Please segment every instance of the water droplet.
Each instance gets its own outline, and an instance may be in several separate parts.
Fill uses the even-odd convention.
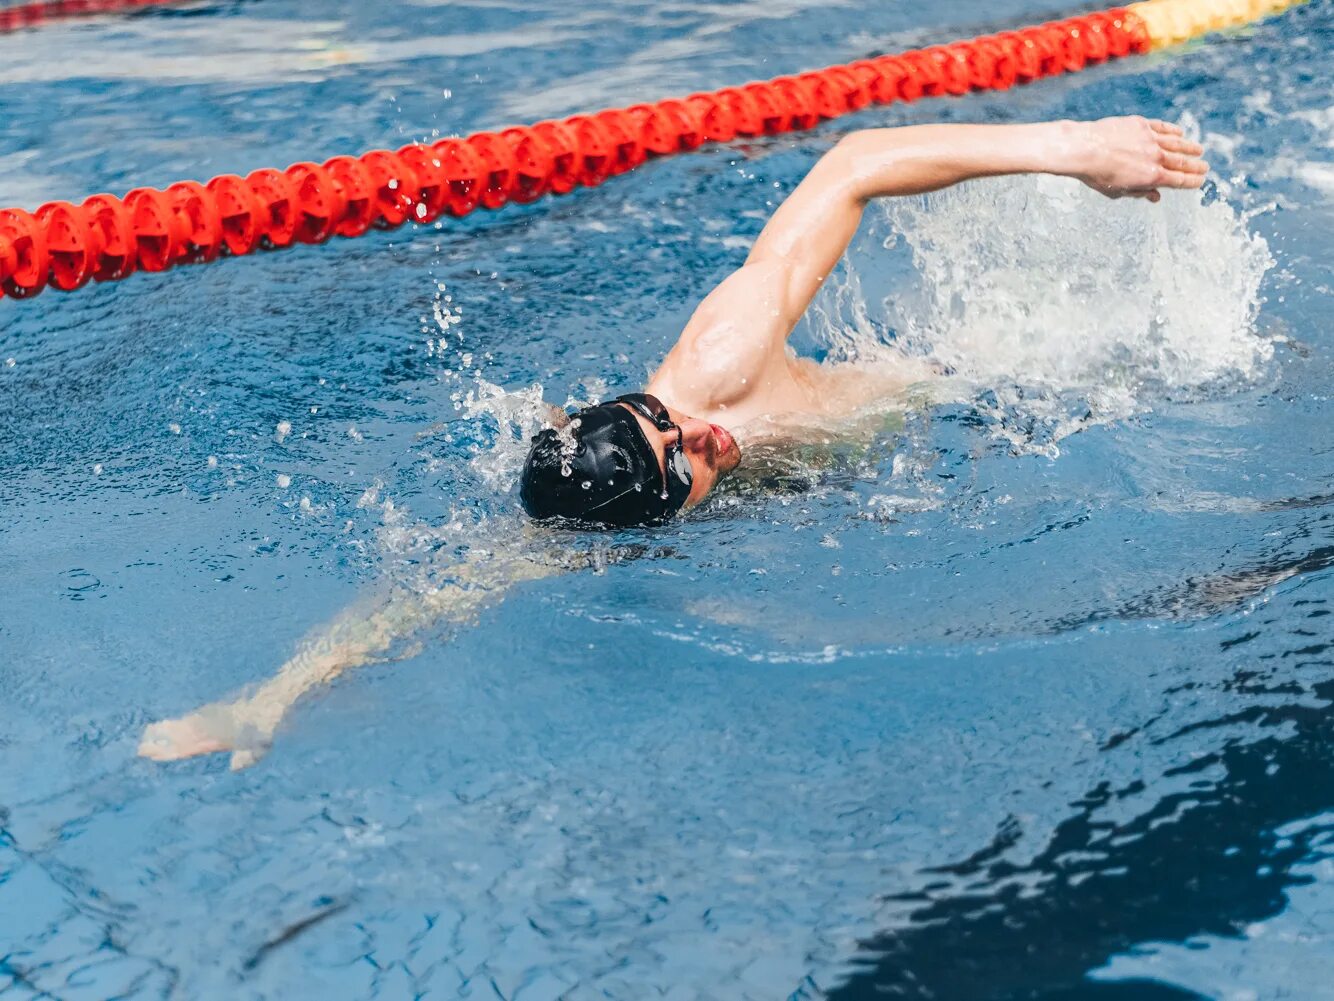
[[[592,484],[592,480],[583,480],[581,483],[581,487],[586,490],[591,489]]]

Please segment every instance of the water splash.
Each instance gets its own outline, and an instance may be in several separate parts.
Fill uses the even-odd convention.
[[[1168,191],[1158,206],[1136,200],[1110,201],[1075,182],[1046,176],[976,182],[924,197],[883,202],[870,220],[871,246],[908,252],[912,267],[878,304],[863,292],[863,278],[882,268],[879,249],[856,253],[816,306],[813,329],[833,357],[860,360],[900,352],[931,359],[953,374],[962,397],[972,401],[1016,447],[1052,451],[1057,440],[1079,427],[1143,410],[1167,393],[1208,392],[1254,379],[1272,355],[1272,343],[1255,331],[1261,281],[1273,262],[1264,239],[1247,231],[1243,217],[1222,200]]]

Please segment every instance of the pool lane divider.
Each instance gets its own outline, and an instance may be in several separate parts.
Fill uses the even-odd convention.
[[[0,209],[0,297],[30,298],[49,286],[63,291],[172,267],[344,237],[488,209],[596,185],[656,157],[694,150],[702,144],[803,129],[870,105],[997,89],[1078,70],[1253,20],[1292,5],[1291,0],[1149,0],[1136,4],[972,39],[714,91],[423,144],[252,172],[171,184],[163,190],[141,186],[122,197],[98,193],[78,204],[50,201],[31,213],[18,208]]]
[[[38,27],[47,23],[66,19],[127,12],[138,9],[180,2],[180,0],[36,0],[8,7],[0,7],[0,34]]]

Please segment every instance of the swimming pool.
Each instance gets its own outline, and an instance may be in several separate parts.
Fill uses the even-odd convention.
[[[655,163],[594,191],[454,223],[233,260],[0,307],[0,693],[0,993],[7,997],[578,997],[1255,998],[1328,996],[1334,928],[1331,611],[1330,290],[1333,6],[1321,0],[1250,29],[1011,92],[869,110],[798,137],[758,140]],[[0,39],[0,204],[23,204],[251,168],[723,85],[1075,12],[1027,3],[935,5],[479,4],[232,1],[58,25]],[[740,261],[771,206],[844,130],[921,121],[1083,117],[1131,110],[1192,123],[1209,143],[1217,190],[1156,207],[1103,202],[1054,181],[997,182],[877,212],[797,341],[806,352],[871,352],[891,338],[955,367],[949,393],[886,424],[869,448],[827,449],[741,480],[698,515],[664,531],[524,539],[512,487],[537,384],[549,402],[627,390],[664,352],[700,294]],[[458,583],[467,557],[534,547],[563,571],[419,619],[388,655],[299,704],[257,766],[231,773],[223,757],[163,766],[134,757],[143,726],[262,682],[321,624],[394,588],[413,595]]]

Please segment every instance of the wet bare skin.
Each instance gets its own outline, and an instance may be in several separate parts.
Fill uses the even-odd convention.
[[[731,429],[746,440],[786,436],[813,423],[849,418],[933,376],[929,368],[906,358],[823,365],[792,355],[786,338],[847,248],[869,199],[937,190],[971,178],[1041,171],[1075,178],[1106,195],[1159,201],[1161,188],[1199,188],[1207,169],[1199,148],[1171,124],[1130,117],[1097,121],[984,126],[947,125],[868,130],[847,136],[817,164],[766,225],[744,265],[704,299],[646,388],[666,405],[678,429],[662,432],[641,416],[640,421],[661,462],[666,447],[678,439],[692,466],[693,481],[687,507],[698,503],[742,459]],[[398,592],[369,608],[355,607],[308,639],[275,675],[249,695],[147,726],[138,753],[163,762],[216,752],[230,753],[232,768],[248,767],[264,754],[284,713],[305,693],[349,669],[385,655],[398,640],[430,621],[461,621],[516,582],[557,573],[558,564],[535,559],[520,539],[509,551],[486,550],[454,570],[455,583],[424,593]]]
[[[1162,188],[1199,188],[1207,171],[1200,146],[1184,137],[1179,127],[1135,116],[1097,121],[990,126],[954,125],[868,130],[844,137],[815,167],[767,223],[745,263],[704,299],[646,388],[676,413],[735,431],[742,438],[787,436],[811,421],[846,419],[934,375],[928,365],[906,358],[829,365],[795,357],[786,343],[789,335],[848,246],[871,198],[930,192],[972,178],[1020,173],[1050,173],[1075,178],[1111,198],[1136,197],[1157,202]],[[688,450],[697,480],[702,472],[712,485],[728,469],[716,470]],[[698,503],[706,491],[693,490],[688,504]]]

